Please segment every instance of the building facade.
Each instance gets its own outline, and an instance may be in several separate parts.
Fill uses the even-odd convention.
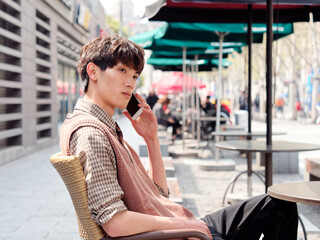
[[[76,100],[81,94],[78,74],[76,72],[76,67],[81,47],[87,40],[99,35],[104,28],[105,18],[104,10],[99,0],[0,0],[0,128],[0,165],[41,148],[52,144],[57,141],[59,126],[67,113],[71,112]]]

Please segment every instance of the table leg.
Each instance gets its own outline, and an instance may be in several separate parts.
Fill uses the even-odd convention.
[[[252,152],[248,152],[246,153],[247,159],[247,193],[250,198],[252,195]],[[251,140],[252,138],[251,136],[247,136],[246,138],[247,140]]]
[[[247,152],[247,193],[250,198],[252,195],[252,152]]]
[[[272,159],[272,153],[264,153],[265,155],[265,190],[266,194],[267,192],[268,187],[272,185],[273,168]]]
[[[197,144],[198,142],[197,148],[199,149],[200,148],[201,134],[200,122],[198,120],[197,125]]]

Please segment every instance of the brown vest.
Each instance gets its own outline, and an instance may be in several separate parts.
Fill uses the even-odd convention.
[[[117,172],[119,184],[124,192],[123,200],[128,210],[157,216],[178,217],[194,219],[194,217],[192,213],[181,205],[175,203],[161,195],[148,175],[137,154],[123,139],[119,141],[119,137],[104,124],[92,115],[81,113],[68,114],[68,115],[60,130],[60,145],[63,155],[71,155],[70,148],[70,138],[75,131],[81,127],[90,126],[98,128],[105,136],[111,144],[116,158],[117,166]]]

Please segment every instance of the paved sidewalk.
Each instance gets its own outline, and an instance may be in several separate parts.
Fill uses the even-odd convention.
[[[0,239],[59,239],[79,239],[75,214],[71,200],[63,183],[58,174],[49,162],[49,157],[54,153],[59,151],[59,146],[55,145],[47,148],[0,167],[0,203],[1,207],[0,212]]]
[[[29,239],[49,239],[64,240],[80,239],[76,219],[71,200],[65,187],[58,174],[49,162],[49,157],[60,150],[58,144],[29,155],[0,167],[0,240]],[[229,180],[246,167],[245,159],[235,152],[225,152],[223,157],[234,158],[237,163],[236,170],[227,172],[210,172],[199,170],[196,159],[174,159],[175,175],[178,179],[185,205],[197,216],[200,217],[207,213],[214,211],[222,207],[222,197]],[[308,240],[320,239],[320,206],[299,206],[299,210],[311,224],[314,229],[309,228]],[[118,123],[124,132],[125,139],[137,150],[141,139],[134,131],[126,119],[119,119]],[[319,136],[314,129],[319,130],[318,126],[311,126],[309,131],[314,133],[304,138],[299,135],[303,129],[296,130],[288,136],[293,141],[298,141],[300,137],[302,141],[316,141]],[[274,182],[303,180],[303,174],[281,174],[274,177]],[[246,180],[244,176],[236,186],[236,191],[245,191]],[[254,190],[263,192],[263,184],[254,179]],[[260,127],[258,122],[255,127],[263,128],[263,123]],[[284,132],[288,129],[279,129]],[[287,122],[284,127],[289,127]],[[290,128],[295,129],[295,124]],[[305,130],[310,128],[306,126]]]

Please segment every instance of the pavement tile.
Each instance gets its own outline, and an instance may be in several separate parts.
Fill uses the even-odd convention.
[[[5,233],[1,233],[1,238],[3,238],[7,240],[14,240],[23,239],[27,240],[38,239],[45,239],[47,237],[48,233],[40,233],[33,231],[35,232],[21,232]]]
[[[44,239],[61,240],[79,240],[82,238],[80,238],[78,233],[62,232],[55,232],[53,231],[48,234],[48,236]]]
[[[57,222],[55,226],[53,228],[52,226],[52,231],[55,232],[70,232],[68,233],[78,232],[78,225],[75,214],[74,216],[67,216],[56,218]]]

